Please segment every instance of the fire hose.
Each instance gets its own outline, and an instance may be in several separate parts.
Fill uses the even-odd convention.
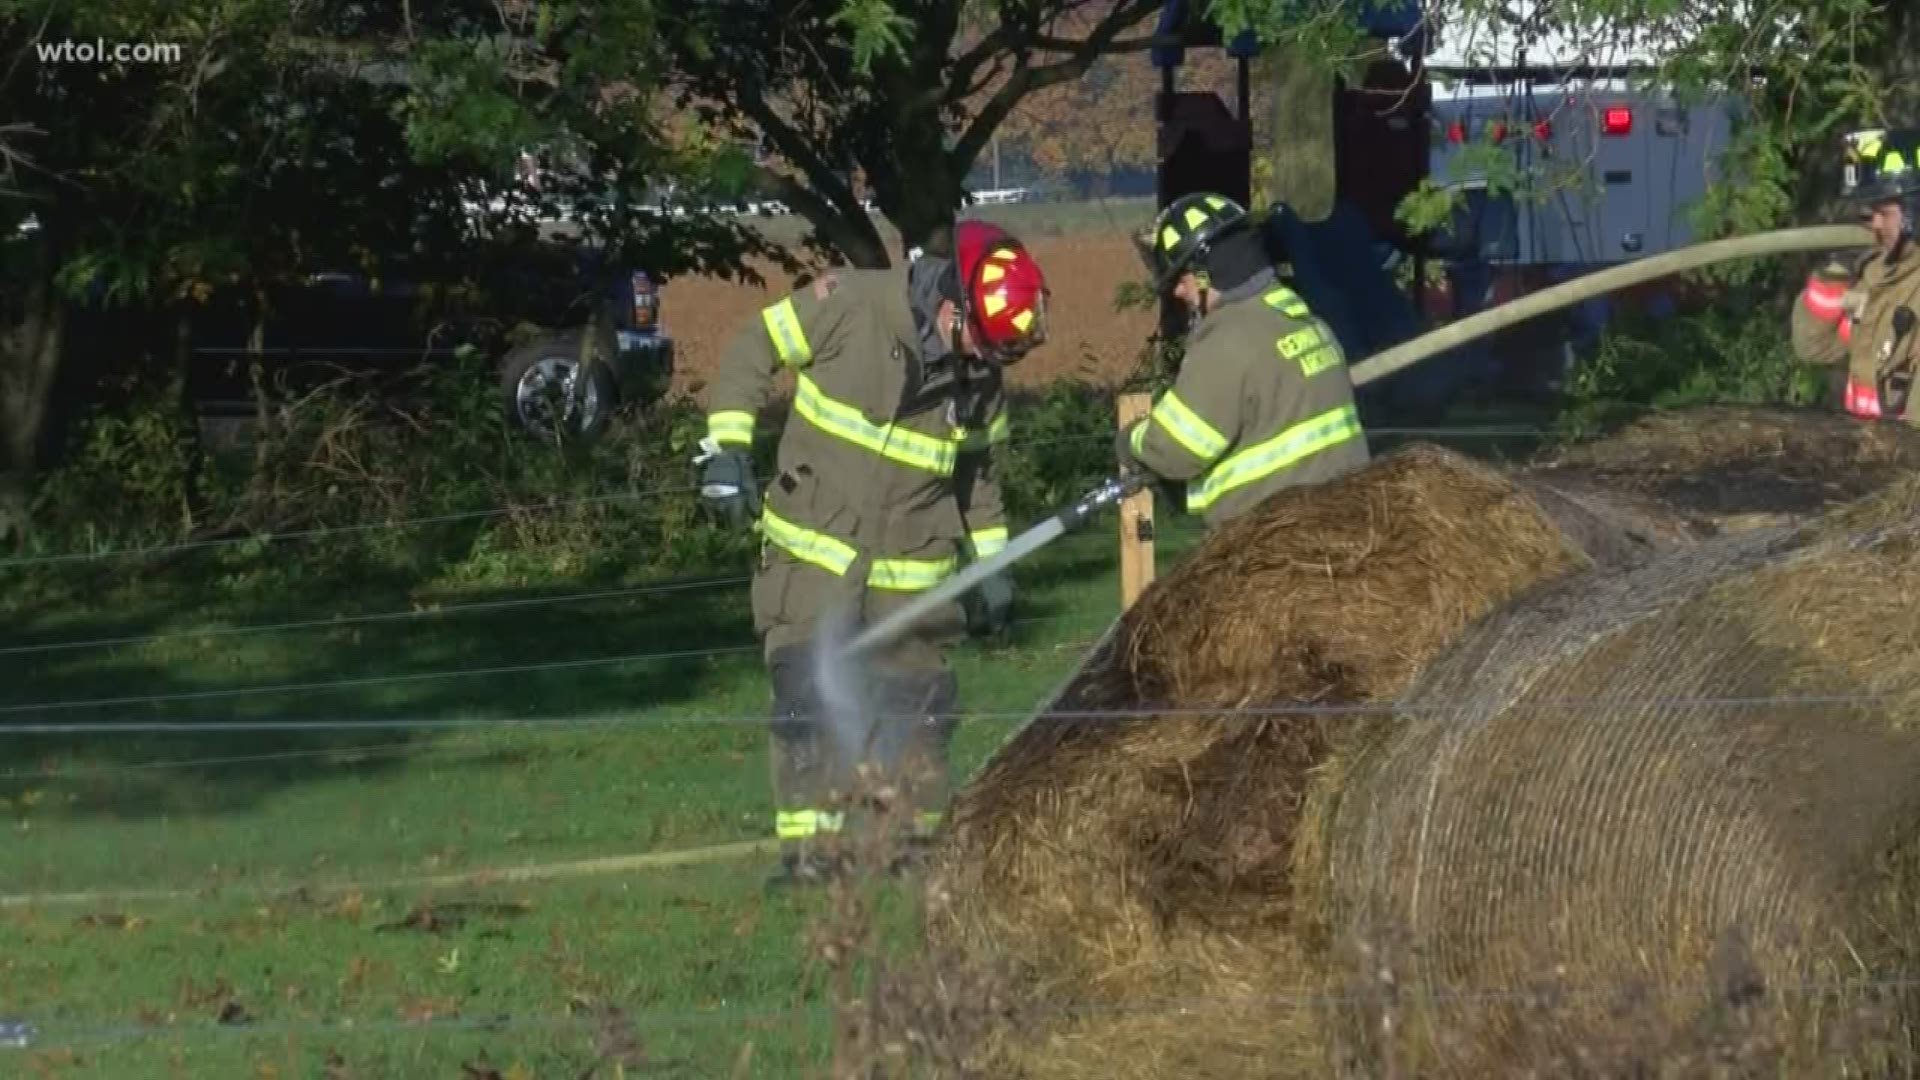
[[[1530,319],[1612,291],[1721,262],[1797,252],[1823,251],[1870,246],[1873,240],[1867,229],[1854,224],[1795,228],[1707,242],[1598,271],[1497,306],[1388,349],[1350,367],[1350,379],[1356,388],[1466,343]],[[996,555],[976,562],[863,630],[848,643],[843,655],[852,659],[892,640],[921,619],[989,577],[1004,570],[1149,484],[1150,477],[1135,474],[1113,477],[1018,536]]]

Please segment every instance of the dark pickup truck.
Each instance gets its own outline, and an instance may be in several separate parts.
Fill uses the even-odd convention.
[[[347,376],[401,393],[407,375],[475,353],[498,357],[495,369],[502,408],[511,422],[537,438],[589,441],[602,434],[615,410],[625,404],[645,406],[665,393],[674,367],[673,342],[661,325],[657,284],[641,269],[607,265],[590,249],[553,244],[531,253],[522,250],[470,269],[459,288],[440,282],[377,279],[350,271],[312,274],[304,283],[271,292],[260,341],[263,381],[276,399]],[[247,361],[254,324],[253,306],[244,296],[216,295],[192,314],[189,332],[188,392],[202,417],[241,417],[254,412],[253,374]],[[603,317],[593,349],[582,350],[597,305]]]

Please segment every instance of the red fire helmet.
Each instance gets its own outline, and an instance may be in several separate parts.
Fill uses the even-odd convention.
[[[956,224],[954,235],[956,266],[962,285],[962,301],[972,336],[984,354],[1003,363],[1012,363],[1046,340],[1048,288],[1041,267],[1019,240],[1000,227],[982,221],[963,221]]]

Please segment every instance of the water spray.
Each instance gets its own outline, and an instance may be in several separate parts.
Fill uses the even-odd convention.
[[[839,761],[854,764],[866,755],[877,720],[872,705],[872,679],[863,658],[842,646],[851,635],[855,614],[842,604],[830,610],[821,620],[814,644],[812,657],[813,683],[825,723]]]

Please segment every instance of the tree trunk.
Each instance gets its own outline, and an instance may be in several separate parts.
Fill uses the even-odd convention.
[[[42,240],[39,246],[40,263],[17,302],[8,304],[4,329],[0,329],[0,542],[25,533],[29,527],[30,500],[49,401],[62,353],[65,307],[53,279],[51,246]]]
[[[254,323],[249,333],[247,347],[247,360],[255,413],[253,476],[256,496],[264,496],[268,489],[265,485],[274,445],[271,406],[266,384],[264,352],[264,336],[268,310],[265,295],[256,289]]]
[[[1303,221],[1322,221],[1331,213],[1335,199],[1333,73],[1296,50],[1281,47],[1259,61],[1267,68],[1272,87],[1266,140],[1268,182],[1254,200],[1262,206],[1285,202]]]
[[[938,251],[950,250],[952,229],[961,199],[961,185],[946,168],[930,166],[911,177],[913,182],[897,185],[891,206],[882,205],[900,235],[901,251],[903,255],[917,247]]]
[[[205,449],[200,425],[191,390],[191,314],[183,309],[176,319],[173,358],[178,390],[176,403],[184,425],[186,464],[182,495],[183,530],[190,534],[207,511],[202,481],[205,469]]]

